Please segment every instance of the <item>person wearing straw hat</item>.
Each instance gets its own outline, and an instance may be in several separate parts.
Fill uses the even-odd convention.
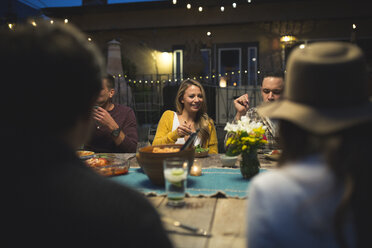
[[[368,100],[367,83],[367,70],[363,53],[356,45],[344,42],[319,42],[308,45],[303,49],[296,48],[289,57],[287,65],[286,84],[282,99],[258,108],[260,114],[279,120],[279,133],[282,152],[278,169],[258,175],[253,179],[248,192],[249,200],[247,211],[247,240],[249,248],[267,247],[372,247],[372,240],[366,226],[370,224],[372,207],[368,198],[372,195],[370,179],[371,171],[370,158],[372,134],[372,103]]]

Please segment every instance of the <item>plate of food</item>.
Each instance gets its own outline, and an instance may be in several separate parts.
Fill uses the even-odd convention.
[[[84,161],[86,165],[94,170],[98,173],[104,176],[111,176],[127,174],[129,170],[129,163],[112,155],[106,154],[96,154],[91,158],[87,159]]]
[[[195,157],[198,158],[206,157],[208,156],[209,148],[203,148],[199,145],[198,144],[195,148]]]
[[[84,159],[82,160],[88,159],[93,157],[95,153],[93,151],[83,150],[79,150],[76,152],[79,158]]]
[[[272,150],[271,152],[264,154],[266,159],[276,161],[278,161],[281,155],[281,150]]]

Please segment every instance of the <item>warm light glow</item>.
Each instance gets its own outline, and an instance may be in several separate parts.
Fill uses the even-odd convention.
[[[199,12],[202,12],[203,11],[203,7],[200,6],[198,9]]]
[[[252,58],[253,63],[255,60],[256,62],[256,58]]]
[[[161,53],[161,59],[166,62],[168,62],[172,60],[172,58],[171,53],[166,52],[162,52],[164,53]]]
[[[226,77],[221,77],[219,82],[219,86],[222,88],[228,87],[227,86],[227,82],[225,78]]]
[[[232,7],[235,8],[237,7],[237,5],[234,1],[234,3],[232,3]]]
[[[68,23],[68,19],[66,19],[68,18],[64,19],[64,23],[68,24],[66,23]]]
[[[187,4],[187,9],[191,9],[191,4]]]
[[[260,71],[258,69],[257,73],[260,74]]]
[[[152,63],[155,63],[157,67],[159,75],[160,74],[168,74],[172,73],[172,67],[173,63],[172,59],[173,57],[173,53],[171,52],[165,52],[154,50],[150,53],[153,57]]]
[[[251,3],[251,0],[247,0],[248,3]]]
[[[12,29],[13,31],[14,25],[14,24],[9,23],[8,25],[9,29]]]
[[[92,41],[93,40],[89,37],[88,36],[88,41]]]
[[[237,86],[237,83],[235,82],[234,81],[233,86]]]
[[[244,73],[248,73],[247,69],[246,71],[245,69]]]
[[[173,0],[173,4],[177,4],[177,0]]]
[[[31,24],[36,27],[37,25],[35,21],[32,21]]]
[[[207,33],[207,36],[211,36],[211,32],[209,30]]]
[[[356,24],[352,24],[352,28],[355,29],[357,28]]]
[[[52,20],[49,21],[51,22],[49,23],[54,24],[54,21]]]
[[[305,48],[305,44],[301,44],[299,47],[300,49],[304,49]]]
[[[191,166],[190,175],[193,176],[200,176],[202,173],[202,169],[199,163],[195,160],[192,167]]]
[[[221,12],[224,12],[224,6],[221,6],[220,8]]]
[[[296,41],[297,39],[296,37],[289,35],[285,35],[287,36],[282,36],[280,39],[281,42],[287,43]]]
[[[118,77],[121,77],[121,74],[118,74]]]

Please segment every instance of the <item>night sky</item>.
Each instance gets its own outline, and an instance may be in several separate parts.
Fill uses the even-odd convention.
[[[55,7],[60,7],[77,6],[81,6],[82,2],[82,0],[20,0],[20,2],[22,2],[36,8]],[[108,4],[122,3],[131,2],[136,2],[155,1],[153,0],[108,0]]]

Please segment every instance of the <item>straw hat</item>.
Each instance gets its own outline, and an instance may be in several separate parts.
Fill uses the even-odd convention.
[[[285,87],[282,99],[262,106],[258,108],[258,112],[262,115],[275,119],[282,119],[287,120],[311,132],[321,134],[326,134],[339,131],[365,121],[372,120],[372,103],[368,101],[367,78],[367,69],[362,51],[355,45],[344,42],[319,42],[308,45],[303,49],[298,48],[293,50],[288,60]]]

